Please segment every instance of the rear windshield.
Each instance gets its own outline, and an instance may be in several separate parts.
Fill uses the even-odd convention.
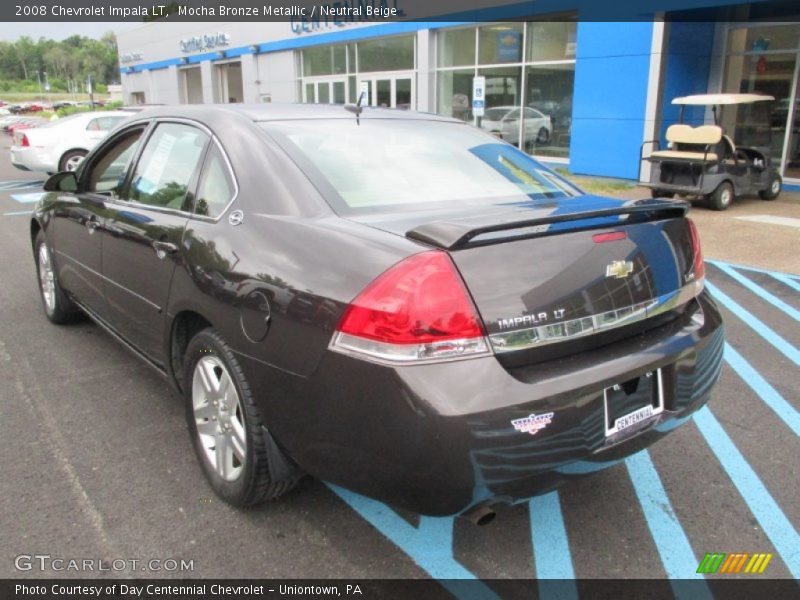
[[[541,200],[579,195],[578,190],[524,153],[484,132],[464,124],[430,121],[390,119],[361,119],[359,124],[353,119],[280,121],[261,123],[262,127],[284,148],[339,213],[389,213],[454,207],[528,204]]]

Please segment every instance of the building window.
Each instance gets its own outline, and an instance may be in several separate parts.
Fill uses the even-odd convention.
[[[382,38],[364,41],[357,43],[358,61],[358,73],[403,70],[414,70],[414,36],[403,36],[402,37]]]
[[[322,46],[305,49],[299,54],[302,73],[300,81],[300,91],[303,101],[309,103],[336,103],[357,102],[360,91],[366,92],[365,103],[375,106],[414,109],[416,105],[415,88],[415,35],[399,36],[373,39],[335,46]]]
[[[471,110],[472,78],[480,74],[486,78],[486,112],[479,125],[533,155],[568,158],[571,129],[577,25],[574,21],[555,22],[502,23],[455,29],[442,29],[437,36],[437,111],[442,114],[478,123]]]
[[[731,105],[723,108],[721,124],[736,145],[756,148],[768,154],[786,178],[800,178],[800,79],[798,75],[798,63],[800,59],[800,25],[791,23],[783,25],[755,25],[732,27],[728,32],[723,91],[730,93],[756,93],[770,95],[776,99],[772,102],[762,102],[746,105]]]

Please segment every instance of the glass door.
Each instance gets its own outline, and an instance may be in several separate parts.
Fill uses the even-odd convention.
[[[305,78],[303,86],[303,102],[307,103],[338,104],[343,104],[347,102],[346,92],[347,88],[345,78]]]
[[[786,147],[784,153],[785,158],[784,177],[794,179],[800,179],[800,76],[796,75],[796,79],[794,93],[787,103],[787,109],[789,109],[789,124],[787,134]],[[799,64],[797,70],[800,71],[800,66]]]
[[[359,90],[364,90],[368,93],[364,103],[372,106],[410,110],[416,110],[415,82],[413,72],[405,73],[379,73],[363,75],[359,78]]]

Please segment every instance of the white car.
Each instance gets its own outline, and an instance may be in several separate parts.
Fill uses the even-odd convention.
[[[122,121],[136,113],[124,111],[98,111],[75,114],[49,122],[42,126],[15,132],[12,146],[10,150],[12,164],[21,170],[51,173],[75,170],[82,160],[94,146]]]
[[[524,115],[524,148],[528,149],[535,144],[544,144],[549,140],[552,133],[552,123],[550,117],[533,108],[527,107],[523,109],[513,106],[501,106],[486,109],[484,116],[481,121],[481,127],[514,145],[518,145],[520,134],[520,115]]]

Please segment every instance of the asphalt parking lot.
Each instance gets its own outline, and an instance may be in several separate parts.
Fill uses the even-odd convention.
[[[698,596],[714,596],[714,579],[738,577],[800,578],[800,476],[800,270],[786,273],[713,261],[708,264],[708,283],[723,309],[728,335],[723,373],[707,409],[650,449],[557,491],[501,512],[491,525],[479,528],[461,519],[417,517],[311,479],[281,501],[239,512],[216,500],[196,464],[185,428],[182,403],[157,375],[89,321],[59,328],[50,324],[43,315],[36,285],[27,220],[42,176],[15,171],[8,163],[7,137],[1,137],[0,147],[0,362],[4,375],[0,393],[0,449],[3,493],[0,497],[0,578],[97,576],[93,572],[17,571],[14,558],[22,554],[48,554],[55,557],[104,559],[180,559],[193,561],[191,572],[126,569],[103,576],[210,577],[294,577],[484,579],[483,597],[502,596],[500,579],[703,578],[695,572],[705,553],[762,552],[774,555],[763,575],[706,575]],[[699,219],[702,238],[706,221],[726,216],[710,212]],[[796,256],[800,229],[794,229],[794,246],[784,250]],[[771,225],[752,223],[768,237]]]

